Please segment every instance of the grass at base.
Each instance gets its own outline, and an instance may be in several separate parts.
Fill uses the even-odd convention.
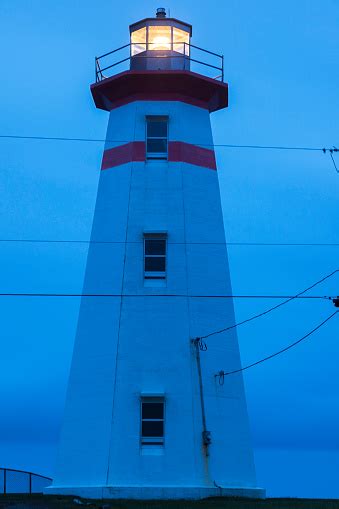
[[[286,498],[258,500],[231,498],[212,498],[195,501],[177,500],[179,501],[146,501],[124,500],[85,500],[78,497],[45,496],[41,495],[13,494],[0,495],[0,509],[72,509],[77,508],[100,509],[102,508],[107,509],[339,509],[339,500],[323,499],[298,499]],[[74,499],[81,500],[83,504],[76,503]]]

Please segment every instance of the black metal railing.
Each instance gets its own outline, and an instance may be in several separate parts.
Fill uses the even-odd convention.
[[[31,472],[7,468],[0,467],[0,494],[19,493],[25,493],[29,494],[36,493],[42,493],[44,488],[50,485],[52,481],[51,478]]]
[[[118,73],[130,68],[131,59],[149,59],[156,58],[161,59],[165,58],[174,59],[178,59],[178,65],[176,69],[180,69],[181,63],[183,70],[187,69],[187,63],[189,62],[191,70],[217,80],[224,81],[224,56],[218,54],[191,44],[183,42],[177,43],[171,43],[171,48],[166,55],[166,50],[161,50],[161,57],[158,53],[153,56],[150,51],[153,44],[158,43],[129,43],[114,50],[95,58],[95,72],[96,82],[99,82]],[[134,54],[133,49],[135,46],[143,47],[141,53]],[[175,49],[175,44],[180,44],[180,51]],[[116,61],[111,62],[116,57]]]

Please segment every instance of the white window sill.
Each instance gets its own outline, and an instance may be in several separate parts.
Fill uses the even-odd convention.
[[[165,287],[167,286],[166,281],[166,279],[145,279],[144,282],[144,287],[149,287],[158,288]]]
[[[164,446],[162,445],[141,445],[141,447],[140,451],[141,455],[154,456],[160,456],[164,455]]]

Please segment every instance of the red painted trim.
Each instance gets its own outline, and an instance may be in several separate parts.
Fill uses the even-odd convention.
[[[208,110],[209,110],[209,106],[206,102],[187,96],[181,94],[173,93],[174,94],[168,93],[149,93],[151,94],[143,93],[138,93],[127,97],[118,101],[112,102],[111,110],[115,109],[130,103],[137,101],[177,101],[182,102]]]
[[[217,170],[214,151],[188,143],[176,141],[170,141],[168,145],[168,162],[182,162],[214,170]],[[133,161],[140,162],[144,162],[146,158],[146,151],[145,142],[135,141],[105,150],[103,156],[101,169],[104,170],[128,163]]]
[[[104,170],[130,162],[135,161],[145,161],[145,142],[135,141],[122,145],[111,148],[104,151],[102,161],[101,170]]]
[[[168,151],[168,160],[172,162],[186,162],[186,163],[215,170],[217,169],[214,151],[209,149],[203,148],[198,146],[183,142],[169,142]]]
[[[146,71],[128,70],[97,83],[91,85],[91,90],[96,106],[107,111],[127,103],[133,100],[179,100],[205,108],[212,112],[227,107],[228,103],[228,88],[227,84],[190,71],[178,71],[174,70],[162,71],[158,70],[154,71]]]

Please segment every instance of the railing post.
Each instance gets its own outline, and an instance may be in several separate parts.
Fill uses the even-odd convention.
[[[224,82],[224,55],[222,55],[222,82]]]
[[[4,470],[4,484],[3,491],[5,496],[6,494],[6,476],[7,478],[6,474],[7,472],[5,468]]]
[[[29,473],[29,492],[31,495],[32,491],[32,473]]]

